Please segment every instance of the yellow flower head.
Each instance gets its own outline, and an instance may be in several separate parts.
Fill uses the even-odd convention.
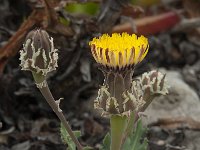
[[[112,69],[116,69],[117,68],[120,70],[127,67],[132,67],[143,60],[147,53],[149,48],[148,39],[143,36],[138,37],[134,34],[130,35],[126,33],[118,34],[119,33],[114,33],[110,36],[107,34],[103,34],[102,36],[98,38],[94,38],[93,40],[88,43],[91,47],[92,54],[96,61],[96,62],[101,64]]]

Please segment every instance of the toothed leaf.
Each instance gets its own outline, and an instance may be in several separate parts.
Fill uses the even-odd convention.
[[[110,150],[111,140],[111,138],[110,133],[107,133],[103,140],[103,147],[99,150]]]
[[[68,145],[67,150],[76,150],[76,145],[75,144],[66,130],[63,124],[61,123],[60,131],[61,135],[61,140],[62,138],[63,143]],[[73,131],[75,136],[77,137],[77,138],[81,136],[81,132],[79,131]]]
[[[133,133],[131,133],[129,137],[126,140],[123,146],[123,150],[147,150],[148,142],[147,144],[147,139],[144,139],[141,143],[142,136],[145,134],[146,130],[147,129],[143,128],[141,119],[139,119],[137,123],[137,125]]]

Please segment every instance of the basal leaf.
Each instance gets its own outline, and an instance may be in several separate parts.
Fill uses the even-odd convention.
[[[61,140],[62,138],[63,143],[68,145],[67,150],[76,150],[76,146],[73,141],[64,127],[62,123],[61,124],[60,130],[61,136]],[[81,136],[81,132],[79,131],[73,131],[75,135],[77,138]]]
[[[103,146],[101,150],[110,150],[111,140],[111,138],[110,133],[107,133],[103,140]]]
[[[142,136],[145,134],[146,130],[147,129],[143,128],[141,119],[139,119],[137,123],[137,125],[133,133],[131,133],[129,137],[128,136],[123,146],[123,150],[147,150],[148,142],[147,144],[147,139],[144,139],[143,142],[141,142]]]

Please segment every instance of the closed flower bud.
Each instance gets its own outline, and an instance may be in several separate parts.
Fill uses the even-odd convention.
[[[20,66],[22,67],[22,70],[28,70],[35,74],[45,76],[50,72],[56,69],[57,65],[58,56],[57,51],[58,50],[54,48],[53,38],[49,37],[48,33],[45,30],[39,29],[29,32],[25,40],[25,42],[23,46],[23,48],[20,52],[20,58],[21,62]]]
[[[145,95],[145,100],[146,98],[146,96],[150,96],[159,94],[166,95],[168,92],[168,87],[166,83],[165,76],[165,75],[159,72],[154,70],[155,71],[151,71],[148,73],[144,73],[140,79],[142,90],[143,90]]]
[[[168,93],[168,89],[169,87],[166,82],[165,77],[165,75],[159,72],[154,70],[147,73],[142,74],[142,76],[135,82],[137,82],[137,86],[134,86],[132,87],[133,91],[137,89],[140,89],[140,95],[141,95],[143,99],[143,104],[145,105],[140,105],[142,106],[138,108],[138,111],[144,111],[147,107],[153,100],[156,97],[162,95],[166,95]]]

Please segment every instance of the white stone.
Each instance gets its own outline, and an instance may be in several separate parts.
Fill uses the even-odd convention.
[[[184,117],[188,117],[192,118],[197,121],[200,121],[200,100],[198,96],[192,88],[183,81],[181,74],[175,71],[166,71],[167,78],[169,86],[170,86],[169,93],[168,95],[156,98],[150,105],[144,113],[148,116],[142,119],[144,124],[149,124],[155,122],[160,118],[169,118]],[[181,145],[186,147],[187,150],[199,150],[200,148],[200,133],[197,131],[187,130],[183,132],[185,133],[185,135],[184,139],[185,140],[180,143]]]
[[[146,110],[145,113],[149,116],[143,120],[148,124],[157,121],[157,119],[162,118],[169,117],[190,117],[196,120],[200,120],[200,101],[198,96],[192,88],[183,81],[181,74],[175,71],[166,71],[166,77],[168,85],[170,86],[168,95],[159,97],[154,99],[154,100]]]

